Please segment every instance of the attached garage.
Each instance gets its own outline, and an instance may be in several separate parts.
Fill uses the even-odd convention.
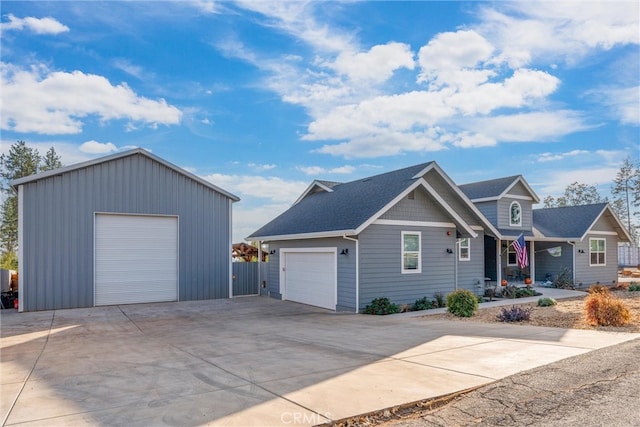
[[[11,183],[18,192],[18,237],[20,311],[29,311],[74,308],[119,304],[230,298],[232,294],[231,235],[232,204],[239,198],[207,181],[180,168],[142,149],[135,149],[121,153],[15,180]]]
[[[289,249],[283,248],[280,252],[281,276],[281,292],[283,299],[320,307],[335,310],[337,302],[337,248],[319,248]]]
[[[95,305],[105,305],[173,301],[178,300],[178,218],[169,216],[95,214]]]

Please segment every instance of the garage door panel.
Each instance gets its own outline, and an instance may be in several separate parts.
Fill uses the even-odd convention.
[[[169,301],[178,300],[178,222],[176,217],[117,215],[97,214],[96,218],[95,245],[95,305],[103,305]]]
[[[285,252],[285,280],[284,299],[335,310],[336,302],[336,252]]]

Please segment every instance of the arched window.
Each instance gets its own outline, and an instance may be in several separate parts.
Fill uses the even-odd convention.
[[[522,211],[521,206],[517,201],[516,203],[515,201],[511,203],[509,211],[509,225],[512,226],[521,226],[522,224]]]

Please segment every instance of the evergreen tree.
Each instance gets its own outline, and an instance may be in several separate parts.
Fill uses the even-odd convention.
[[[614,206],[616,206],[616,212],[625,224],[630,234],[635,237],[636,226],[633,222],[634,215],[639,215],[635,208],[640,207],[640,167],[632,161],[631,157],[627,157],[624,161],[616,176],[611,189],[611,193],[614,197]]]
[[[0,187],[4,194],[5,199],[1,206],[0,233],[0,242],[2,249],[0,256],[0,267],[13,270],[17,269],[17,258],[16,253],[18,246],[18,207],[16,190],[11,187],[10,181],[28,176],[36,173],[61,167],[61,160],[52,146],[43,158],[36,149],[28,146],[24,141],[20,140],[11,146],[8,153],[0,155]]]

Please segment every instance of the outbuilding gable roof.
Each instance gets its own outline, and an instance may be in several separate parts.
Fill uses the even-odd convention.
[[[520,183],[527,189],[535,203],[540,201],[537,195],[521,175],[512,176],[506,177],[483,181],[465,184],[459,186],[460,190],[463,191],[466,196],[474,202],[486,201],[499,199],[505,196],[516,184]]]
[[[535,237],[539,237],[561,238],[571,240],[583,240],[592,228],[601,217],[606,216],[610,218],[621,241],[632,241],[631,237],[611,208],[606,202],[596,204],[537,209],[533,210],[533,225]]]
[[[210,182],[187,171],[141,148],[136,148],[131,150],[125,151],[79,163],[48,171],[13,180],[10,184],[15,187],[19,185],[33,182],[54,176],[61,175],[68,172],[93,166],[118,159],[135,155],[141,155],[153,160],[176,172],[185,176],[215,191],[224,195],[234,201],[240,201],[239,197],[215,185]]]

